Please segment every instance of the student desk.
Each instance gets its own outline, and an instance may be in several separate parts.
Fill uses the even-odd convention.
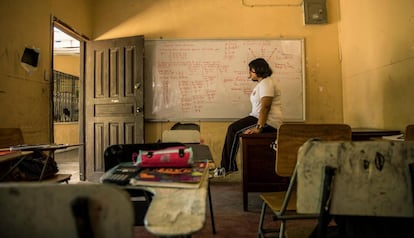
[[[184,237],[191,237],[192,234],[202,229],[205,223],[208,186],[208,176],[205,176],[200,187],[196,189],[192,188],[171,188],[163,187],[139,186],[127,185],[123,187],[126,189],[133,189],[149,191],[153,194],[153,198],[145,216],[144,224],[147,230],[151,233],[159,237]],[[118,166],[125,165],[132,165],[132,162],[125,162],[107,171],[101,178],[101,182],[115,171]]]
[[[201,187],[197,189],[156,187],[146,186],[135,186],[131,185],[123,186],[126,190],[143,190],[148,191],[153,194],[152,199],[145,216],[144,220],[144,224],[147,230],[153,234],[160,237],[164,236],[169,237],[173,236],[188,237],[203,228],[205,222],[207,197],[209,190],[209,176],[205,176],[205,180],[202,182]],[[211,152],[207,145],[199,144],[193,144],[189,143],[185,145],[193,148],[193,156],[194,160],[212,160]],[[100,179],[101,182],[115,171],[118,166],[132,164],[131,162],[123,162],[108,170]],[[213,234],[215,230],[211,200],[209,206],[212,219]],[[123,148],[130,151],[134,145],[122,145]],[[123,154],[128,159],[122,158],[121,161],[129,161],[129,155]]]
[[[3,172],[5,173],[0,175],[0,182],[7,179],[9,175],[10,175],[14,172],[13,171],[19,164],[22,160],[21,156],[31,154],[29,153],[33,153],[29,151],[25,151],[21,152],[20,151],[4,155],[0,155],[0,168],[2,164],[10,163],[14,164],[6,171]],[[70,174],[60,174],[58,173],[51,177],[45,178],[41,177],[44,175],[41,175],[39,182],[60,183],[64,183],[68,184],[70,179],[72,175]],[[25,181],[23,182],[27,182],[29,181]]]
[[[54,176],[50,178],[45,179],[43,178],[48,161],[50,160],[54,161],[54,154],[56,150],[61,149],[65,149],[69,147],[78,146],[80,145],[75,145],[45,144],[40,145],[32,145],[22,146],[19,149],[17,145],[13,153],[8,154],[0,156],[0,162],[12,162],[13,164],[5,173],[0,176],[0,181],[6,178],[10,174],[12,173],[14,169],[18,167],[18,166],[24,159],[23,155],[29,154],[35,151],[47,152],[48,155],[38,180],[40,182],[56,182],[60,183],[62,182],[69,183],[70,177],[71,179],[71,174],[59,174],[59,173]],[[11,150],[8,148],[2,148],[0,151],[6,151]]]

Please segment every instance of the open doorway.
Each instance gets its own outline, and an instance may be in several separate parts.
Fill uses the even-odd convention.
[[[54,143],[63,144],[79,144],[79,107],[80,85],[80,41],[67,34],[55,26],[54,28],[53,67],[53,113],[54,135]]]
[[[53,121],[52,125],[53,131],[53,142],[57,144],[82,144],[81,138],[82,130],[81,124],[82,116],[82,108],[81,104],[83,76],[83,59],[82,46],[87,39],[56,18],[53,18],[52,25],[52,66],[53,82],[51,90],[53,99],[51,103]],[[82,180],[83,163],[82,148],[76,147],[70,147],[69,149],[58,151],[55,155],[55,159],[58,165],[59,173],[72,174],[71,183],[76,183]]]

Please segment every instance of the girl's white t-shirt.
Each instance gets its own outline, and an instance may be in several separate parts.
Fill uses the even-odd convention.
[[[249,115],[259,118],[260,111],[261,107],[261,103],[260,102],[262,97],[266,96],[273,97],[271,107],[266,123],[267,124],[277,129],[279,128],[283,121],[283,117],[281,101],[281,92],[277,84],[276,80],[272,77],[268,77],[261,80],[254,88],[250,96],[250,100],[252,105],[252,110]]]

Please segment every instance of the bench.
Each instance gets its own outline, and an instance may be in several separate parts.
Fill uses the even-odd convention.
[[[20,128],[0,128],[0,148],[7,148],[14,145],[24,144],[23,134]],[[11,172],[9,169],[11,165],[10,163],[16,163],[15,161],[20,157],[21,153],[16,153],[15,155],[0,157],[0,177],[3,177],[3,174]],[[68,185],[70,179],[72,175],[70,174],[56,174],[52,177],[50,177],[41,180],[41,182],[58,183],[67,183]]]

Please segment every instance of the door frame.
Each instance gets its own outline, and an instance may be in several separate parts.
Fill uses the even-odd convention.
[[[54,81],[53,77],[54,61],[54,27],[58,28],[65,33],[76,39],[80,42],[80,70],[79,85],[80,89],[79,102],[79,115],[78,119],[79,127],[79,142],[82,146],[79,146],[79,166],[80,180],[83,181],[85,180],[85,150],[83,145],[85,144],[85,131],[84,108],[84,97],[85,89],[84,85],[85,73],[85,58],[86,42],[90,40],[87,36],[77,31],[72,27],[68,24],[56,17],[52,15],[50,23],[50,34],[51,38],[50,51],[50,60],[51,58],[50,67],[50,86],[49,115],[49,137],[50,142],[54,142],[54,125],[53,118],[54,106],[53,99]]]

